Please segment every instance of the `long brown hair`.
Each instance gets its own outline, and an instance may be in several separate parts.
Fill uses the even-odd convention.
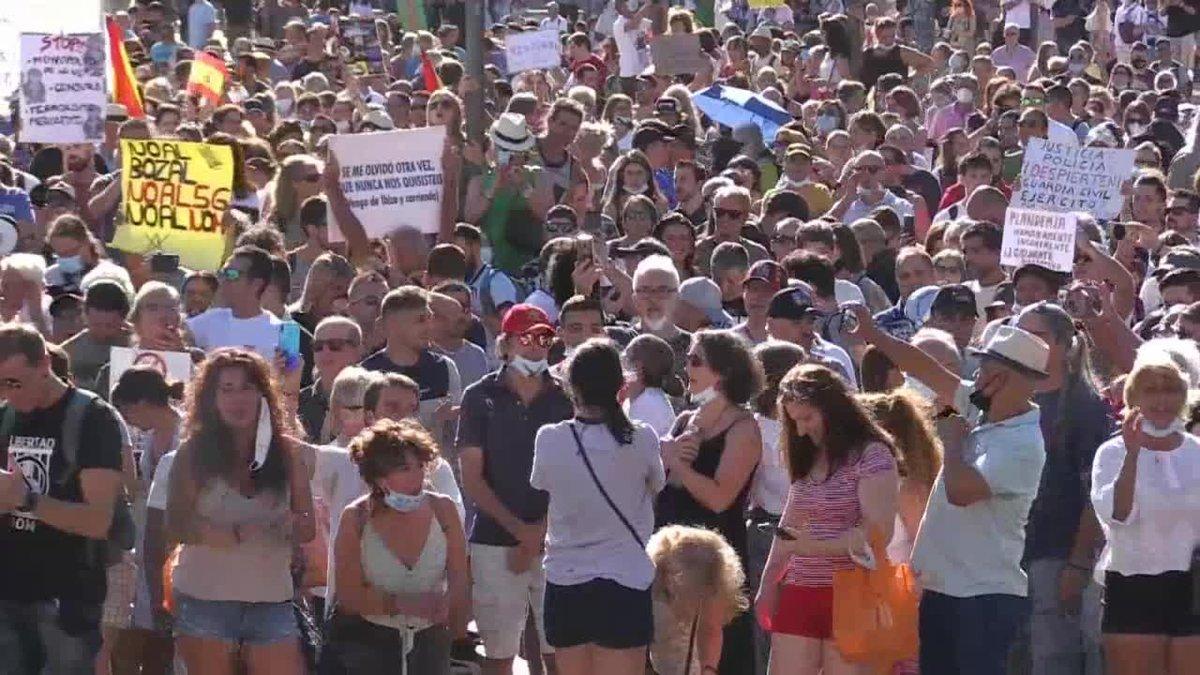
[[[199,485],[211,478],[233,476],[237,457],[231,431],[222,419],[215,404],[220,373],[229,368],[241,369],[266,399],[271,417],[272,439],[264,465],[251,476],[255,491],[269,490],[282,491],[288,481],[283,437],[291,430],[283,409],[278,386],[265,359],[256,353],[241,348],[223,348],[212,352],[201,365],[187,392],[185,408],[188,412],[181,434],[186,454],[191,460],[187,467],[192,479]]]
[[[931,487],[940,469],[942,461],[942,446],[931,422],[932,407],[914,391],[904,388],[885,393],[858,394],[857,398],[874,416],[879,423],[894,438],[900,475],[927,487]]]
[[[838,469],[857,460],[867,445],[873,442],[883,443],[895,454],[894,445],[890,436],[866,410],[843,380],[829,368],[814,364],[803,364],[795,367],[786,375],[780,385],[778,418],[783,426],[781,451],[792,483],[808,476],[822,453],[826,456],[828,466],[826,478],[833,475]],[[824,437],[819,448],[808,435],[801,435],[786,408],[787,402],[802,402],[820,410],[824,424]]]

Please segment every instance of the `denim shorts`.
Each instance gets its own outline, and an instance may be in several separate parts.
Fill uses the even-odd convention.
[[[299,632],[292,602],[266,603],[227,601],[215,601],[198,599],[176,592],[175,597],[175,636],[208,639],[262,646],[297,638]]]

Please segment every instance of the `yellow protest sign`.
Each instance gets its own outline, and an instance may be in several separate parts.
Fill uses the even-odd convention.
[[[116,233],[112,246],[127,252],[141,254],[162,251],[179,255],[181,265],[194,269],[214,271],[222,264],[225,250],[225,232],[223,218],[230,205],[234,172],[232,149],[227,146],[159,139],[154,140],[121,140],[123,220]]]
[[[748,5],[750,8],[759,9],[763,9],[783,6],[786,4],[785,0],[749,0]]]

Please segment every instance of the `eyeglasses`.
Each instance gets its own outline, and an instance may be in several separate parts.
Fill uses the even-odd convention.
[[[222,269],[218,272],[218,276],[222,279],[229,281],[237,281],[244,275],[243,271],[236,268],[231,268],[227,267]]]
[[[737,220],[744,219],[746,215],[746,212],[736,209],[714,208],[714,214],[716,218],[723,218],[731,220]]]
[[[706,366],[706,363],[700,354],[694,352],[687,355],[687,363],[690,368],[698,368]]]
[[[313,339],[312,344],[313,353],[319,352],[328,347],[331,351],[338,352],[342,351],[348,347],[356,344],[352,341],[344,338],[328,338],[326,339]]]
[[[1039,107],[1044,105],[1044,99],[1032,98],[1023,98],[1021,102],[1022,107]]]
[[[638,294],[650,297],[653,296],[663,297],[677,292],[677,287],[673,286],[655,286],[651,287],[634,288],[634,292]]]
[[[535,345],[539,347],[545,348],[550,346],[554,338],[552,334],[543,332],[537,333],[528,333],[522,334],[517,337],[518,343],[523,346]]]

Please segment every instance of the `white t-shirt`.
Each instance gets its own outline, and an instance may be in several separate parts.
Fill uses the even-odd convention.
[[[668,436],[674,423],[676,416],[669,399],[663,390],[659,388],[647,388],[634,399],[625,401],[623,408],[632,421],[648,424],[655,432],[659,438]]]
[[[751,491],[751,500],[753,504],[774,515],[782,514],[790,489],[791,481],[780,452],[779,443],[782,426],[778,420],[765,417],[756,413],[754,416],[759,426],[762,440],[762,456],[754,475]]]
[[[1049,124],[1048,129],[1048,141],[1055,143],[1061,143],[1076,146],[1080,145],[1078,135],[1071,128],[1062,123],[1052,119],[1048,119]]]
[[[866,304],[865,296],[857,285],[848,280],[842,279],[835,279],[835,299],[839,306],[849,303],[855,303]]]
[[[188,29],[187,44],[194,49],[202,49],[212,34],[210,26],[214,28],[217,20],[216,10],[209,0],[202,0],[191,4],[188,10]]]
[[[638,76],[648,65],[646,51],[647,32],[653,24],[647,19],[642,19],[640,26],[627,31],[627,18],[618,15],[613,24],[613,38],[617,46],[619,54],[619,76],[628,78]]]
[[[569,21],[564,17],[560,16],[553,19],[547,17],[542,19],[539,24],[539,28],[544,30],[553,29],[560,33],[566,32],[569,26]]]
[[[541,289],[537,289],[528,295],[524,301],[527,304],[533,305],[544,311],[552,324],[558,324],[559,308],[553,297],[547,292]]]
[[[275,351],[279,344],[280,328],[283,322],[273,314],[265,310],[255,317],[247,319],[240,319],[233,316],[231,309],[224,307],[214,307],[188,320],[187,325],[193,336],[197,347],[206,351],[224,347],[242,347],[256,351],[266,359],[271,360],[275,358]]]
[[[1148,21],[1148,15],[1144,6],[1135,0],[1127,0],[1116,9],[1112,26],[1112,32],[1114,45],[1128,49],[1133,43],[1127,43],[1121,38],[1119,26],[1123,23],[1130,23],[1145,28]]]

